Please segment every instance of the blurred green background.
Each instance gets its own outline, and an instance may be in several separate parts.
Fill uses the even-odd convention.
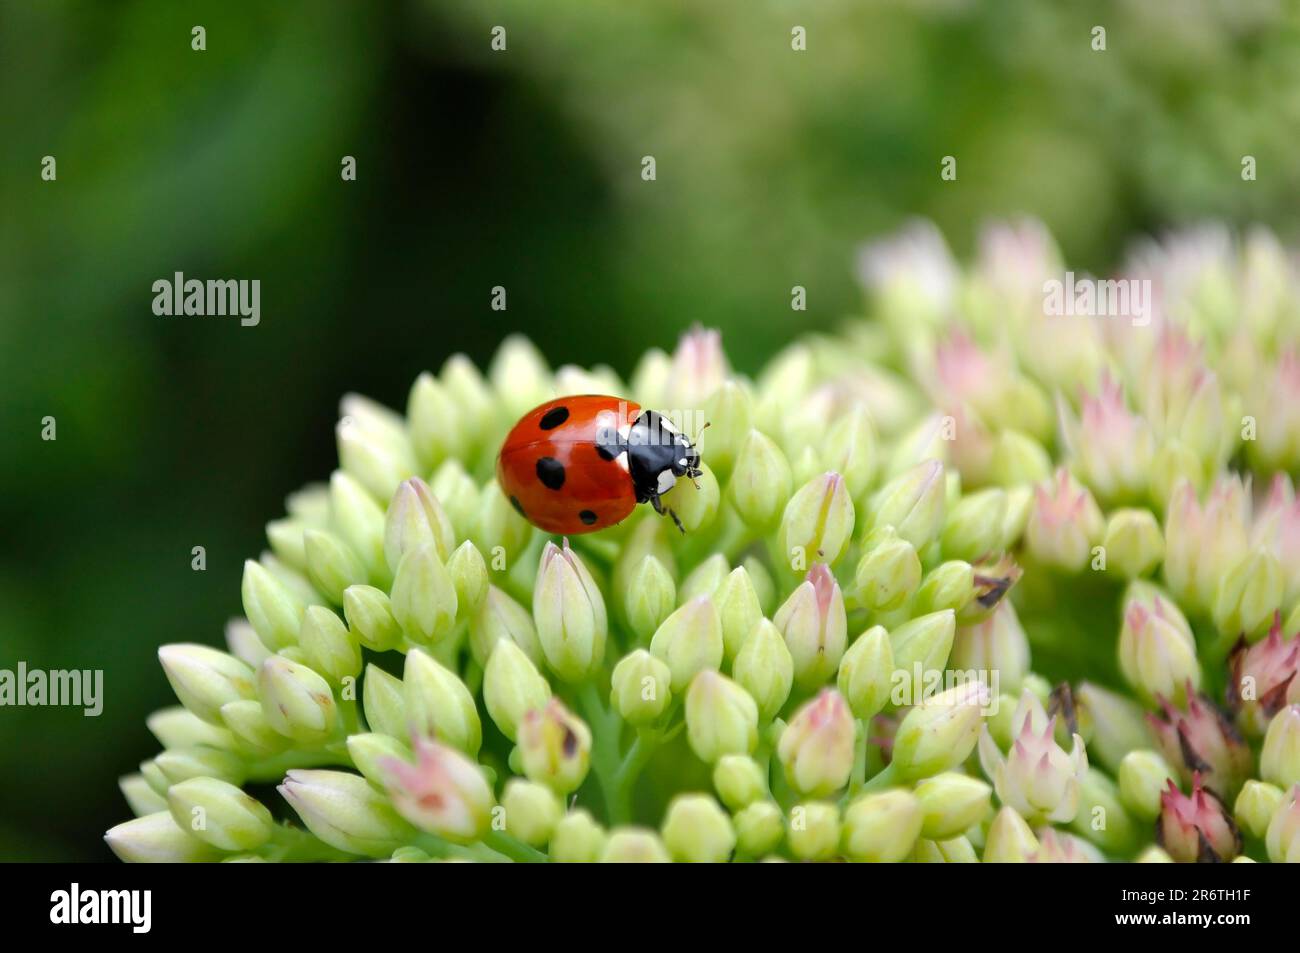
[[[106,702],[99,719],[69,709],[0,709],[0,859],[109,859],[100,834],[128,813],[114,781],[157,750],[143,717],[173,700],[154,655],[164,641],[220,641],[224,620],[238,612],[241,559],[262,549],[262,524],[281,513],[284,494],[332,469],[337,398],[353,389],[400,407],[416,374],[461,349],[483,363],[508,331],[526,331],[554,363],[607,363],[624,374],[648,346],[668,347],[694,321],[721,327],[734,364],[747,372],[798,332],[831,326],[860,308],[852,268],[854,246],[916,214],[934,219],[964,254],[986,219],[1028,212],[1046,220],[1073,265],[1101,272],[1115,263],[1132,235],[1208,218],[1267,223],[1293,238],[1300,190],[1300,16],[1285,0],[1116,0],[1095,3],[794,0],[426,0],[422,2],[74,2],[0,1],[0,668],[104,668]],[[154,316],[151,283],[172,274],[262,281],[262,322]],[[509,311],[488,309],[491,286],[508,288]],[[793,284],[808,288],[808,312],[789,311]],[[958,157],[958,181],[939,180],[942,156]],[[341,156],[356,156],[358,181],[340,181]],[[1241,181],[1242,155],[1256,156],[1259,181]],[[207,572],[189,568],[194,545],[207,547]],[[57,182],[40,180],[43,156],[57,158]],[[44,416],[57,418],[57,442],[39,439]],[[643,155],[656,156],[657,181],[640,179]],[[206,27],[207,51],[191,50],[193,25]],[[806,28],[807,52],[791,51],[793,26]],[[495,25],[506,27],[507,50],[489,48]],[[1091,49],[1093,26],[1106,27],[1106,51]]]

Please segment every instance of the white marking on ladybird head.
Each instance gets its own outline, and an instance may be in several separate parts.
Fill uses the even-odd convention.
[[[614,462],[625,472],[630,472],[630,467],[627,450],[625,450],[617,455]]]
[[[657,493],[663,495],[673,488],[676,481],[676,477],[670,469],[665,469],[658,474],[657,481]]]

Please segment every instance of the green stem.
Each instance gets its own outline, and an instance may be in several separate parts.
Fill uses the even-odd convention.
[[[482,839],[483,843],[490,849],[518,863],[546,863],[550,861],[547,855],[503,832],[497,831],[489,831]]]
[[[878,791],[889,787],[896,782],[896,775],[895,766],[891,763],[860,787],[858,793]]]
[[[601,701],[595,682],[590,680],[577,687],[576,696],[577,703],[593,734],[591,765],[602,792],[607,820],[612,825],[616,814],[615,780],[620,764],[619,738],[622,720],[609,712]]]
[[[854,762],[849,789],[849,796],[852,797],[865,783],[868,748],[868,727],[867,722],[861,719],[855,720],[856,730]]]

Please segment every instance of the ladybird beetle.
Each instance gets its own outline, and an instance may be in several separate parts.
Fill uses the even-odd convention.
[[[699,452],[662,414],[614,396],[587,395],[559,398],[540,405],[524,415],[509,433],[498,456],[497,479],[514,508],[528,521],[549,533],[576,535],[609,527],[623,521],[638,503],[649,502],[658,514],[668,514],[684,533],[678,516],[660,500],[682,476],[693,480],[701,474]]]

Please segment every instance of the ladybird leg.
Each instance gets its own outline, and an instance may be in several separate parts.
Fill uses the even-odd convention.
[[[673,509],[669,508],[666,511],[671,518],[678,529],[684,536],[686,532],[682,523]]]

